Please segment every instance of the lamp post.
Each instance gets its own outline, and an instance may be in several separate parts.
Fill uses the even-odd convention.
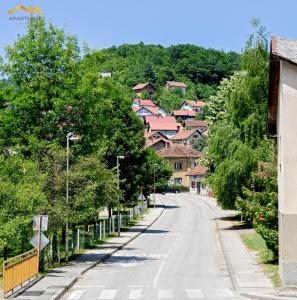
[[[154,209],[156,206],[156,168],[157,164],[155,164],[153,165],[154,169],[154,186],[153,184],[154,192]]]
[[[120,188],[120,177],[119,179],[120,175],[119,173],[120,169],[119,171],[120,163],[120,159],[124,159],[126,157],[122,156],[117,156],[117,187],[119,192]],[[121,222],[120,218],[120,215],[118,210],[118,235],[120,238],[120,225],[121,227],[120,220]],[[120,199],[120,198],[118,195],[118,203]]]
[[[66,136],[67,144],[67,161],[66,174],[67,178],[66,179],[66,199],[67,213],[66,217],[65,236],[65,261],[68,262],[69,254],[69,232],[68,215],[69,211],[68,207],[69,203],[69,161],[69,147],[70,141],[77,141],[81,138],[73,133],[69,132]]]

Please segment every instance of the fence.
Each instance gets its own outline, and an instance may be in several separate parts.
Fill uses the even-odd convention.
[[[142,204],[124,211],[118,212],[110,218],[104,218],[100,219],[97,223],[90,225],[86,228],[83,226],[76,226],[75,229],[69,228],[69,250],[72,255],[81,254],[85,249],[94,247],[104,241],[108,237],[117,234],[119,226],[123,229],[126,227],[130,226],[132,221],[137,218],[142,214],[143,210]],[[53,242],[50,236],[50,243],[45,252],[45,264],[49,267],[53,266]],[[58,235],[57,246],[57,261],[60,262],[61,258],[64,258],[65,248],[64,242],[62,242],[62,234],[60,231]]]
[[[15,257],[9,259],[3,262],[3,299],[9,292],[13,293],[15,288],[24,286],[29,283],[32,279],[36,277],[38,273],[38,258],[37,251],[38,250],[34,249],[29,251]]]

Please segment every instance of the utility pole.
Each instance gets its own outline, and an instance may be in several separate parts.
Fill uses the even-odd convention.
[[[154,166],[154,183],[153,187],[154,191],[154,209],[156,206],[156,168],[157,164],[152,165]]]
[[[117,156],[117,187],[119,192],[120,188],[120,174],[119,170],[120,164],[119,160],[126,158],[123,156]],[[119,210],[118,211],[118,235],[120,238],[120,234],[121,220]],[[118,196],[118,204],[120,201],[120,196]]]

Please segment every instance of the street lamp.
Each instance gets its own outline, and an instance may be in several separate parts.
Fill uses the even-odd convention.
[[[154,187],[153,185],[154,191],[154,209],[156,206],[156,168],[157,164],[155,164],[153,165],[154,169]]]
[[[117,156],[117,187],[119,192],[120,188],[120,180],[119,176],[121,175],[119,173],[120,169],[119,171],[120,163],[120,159],[124,159],[126,157],[124,156]],[[120,238],[120,215],[118,210],[118,235]],[[120,198],[118,195],[118,204],[120,199]]]
[[[68,214],[69,208],[68,210],[69,202],[69,158],[69,147],[70,141],[73,141],[74,142],[79,140],[80,138],[79,136],[74,134],[74,133],[69,132],[66,136],[67,144],[67,168],[66,177],[67,175],[66,184],[66,196],[67,214],[66,218],[65,235],[65,261],[68,262],[69,254],[69,229],[68,218]]]

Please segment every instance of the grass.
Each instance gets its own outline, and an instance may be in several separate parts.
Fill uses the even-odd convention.
[[[240,235],[242,236],[241,237],[248,249],[256,253],[257,257],[258,263],[260,263],[266,276],[271,279],[272,282],[275,287],[280,287],[281,283],[280,278],[278,273],[279,269],[277,260],[273,257],[273,253],[267,247],[264,240],[259,234],[255,233],[244,233]]]

